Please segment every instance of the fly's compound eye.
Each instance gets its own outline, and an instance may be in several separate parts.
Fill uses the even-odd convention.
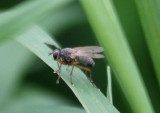
[[[54,61],[55,60],[57,60],[59,55],[59,50],[55,50],[53,54]]]
[[[57,58],[58,54],[56,53],[53,54],[54,60],[58,59]]]

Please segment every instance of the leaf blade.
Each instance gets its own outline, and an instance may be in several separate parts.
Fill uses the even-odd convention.
[[[159,71],[160,63],[160,51],[159,53],[160,47],[160,21],[159,23],[160,17],[160,12],[159,14],[160,6],[160,1],[156,0],[145,0],[143,1],[135,0],[136,4],[138,8],[138,10],[142,24],[143,29],[144,29],[146,41],[147,41],[147,44],[149,48],[149,52],[150,51],[153,63],[156,73],[159,84],[160,87],[160,69]]]
[[[69,0],[65,1],[61,0],[53,0],[55,1],[49,0],[42,0],[38,1],[27,1],[22,4],[19,5],[14,8],[13,9],[6,12],[1,13],[0,16],[1,20],[0,21],[0,30],[1,32],[0,37],[0,41],[6,39],[17,31],[23,29],[34,21],[38,20],[40,18],[44,18],[42,17],[46,15],[46,13],[51,13],[49,12],[54,11],[72,2],[73,2],[73,0]]]
[[[146,89],[142,80],[140,72],[137,65],[131,52],[125,36],[122,29],[115,11],[114,7],[112,3],[112,0],[100,0],[102,1],[94,0],[81,0],[81,3],[85,10],[88,17],[90,23],[94,31],[97,36],[100,43],[105,49],[104,53],[107,57],[110,64],[123,91],[128,100],[129,104],[131,105],[132,109],[135,113],[139,112],[150,113],[154,113],[154,111],[148,95]],[[137,92],[135,96],[135,93],[132,92]]]
[[[112,105],[113,103],[112,90],[112,84],[111,71],[109,64],[107,67],[107,76],[108,80],[107,93],[107,97],[110,101]]]
[[[71,85],[70,80],[70,72],[68,72],[63,66],[62,69],[62,78],[72,90],[77,97],[81,103],[82,105],[88,113],[107,113],[105,112],[112,113],[119,113],[114,106],[112,106],[106,97],[94,87],[92,85],[88,80],[84,74],[83,72],[76,68],[73,73],[73,81],[75,85],[74,87]],[[20,34],[15,37],[17,37],[16,40],[29,49],[39,57],[53,69],[55,70],[57,69],[57,65],[53,58],[48,56],[48,52],[53,51],[47,47],[44,43],[44,40],[45,42],[47,38],[47,41],[53,41],[45,32],[38,27],[36,26],[35,28],[35,26],[31,29],[27,30],[27,32],[25,33]],[[30,36],[32,37],[28,37],[28,35]],[[40,34],[42,35],[39,35]],[[45,37],[45,40],[44,39]]]

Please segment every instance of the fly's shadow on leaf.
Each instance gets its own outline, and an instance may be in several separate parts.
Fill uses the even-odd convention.
[[[61,49],[61,47],[54,42],[52,41],[53,42],[48,41],[44,41],[44,44],[48,46],[49,48],[53,50],[57,48],[57,49]]]

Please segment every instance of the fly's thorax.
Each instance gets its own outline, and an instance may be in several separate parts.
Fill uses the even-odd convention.
[[[75,60],[75,58],[71,58],[69,55],[76,52],[74,49],[68,48],[64,48],[66,49],[62,49],[61,52],[61,60],[63,61],[67,61],[65,62],[69,63]]]

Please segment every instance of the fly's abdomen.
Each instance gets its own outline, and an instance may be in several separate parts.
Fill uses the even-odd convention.
[[[82,64],[89,67],[94,67],[95,63],[92,58],[82,57],[77,57],[77,60]]]

